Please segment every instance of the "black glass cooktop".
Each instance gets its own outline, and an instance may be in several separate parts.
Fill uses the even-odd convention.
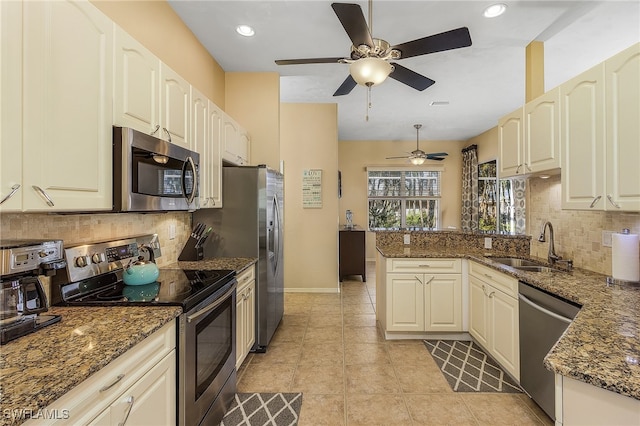
[[[67,285],[62,288],[64,305],[180,305],[186,310],[223,288],[235,277],[235,270],[214,270],[210,271],[171,269],[160,269],[160,275],[156,282],[144,285],[125,285],[121,278],[121,271]]]

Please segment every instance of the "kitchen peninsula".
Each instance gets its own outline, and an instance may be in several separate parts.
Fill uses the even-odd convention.
[[[604,275],[581,269],[553,272],[533,272],[523,271],[492,261],[490,257],[505,256],[529,258],[529,237],[479,234],[443,231],[428,232],[410,232],[411,244],[403,245],[403,232],[377,232],[377,288],[378,302],[386,300],[386,277],[380,265],[392,259],[459,259],[462,263],[481,265],[583,306],[575,319],[545,359],[545,366],[556,374],[556,400],[564,401],[559,410],[557,403],[556,419],[567,424],[590,415],[601,416],[621,415],[620,419],[637,424],[640,420],[640,325],[638,318],[640,303],[640,289],[634,287],[608,286]],[[594,394],[594,404],[582,404],[582,413],[576,413],[578,407],[571,394],[577,390],[581,398],[588,394]],[[492,237],[492,249],[484,249],[484,238]],[[464,278],[468,266],[461,269]],[[610,423],[619,417],[608,417]],[[378,322],[381,317],[378,309]]]

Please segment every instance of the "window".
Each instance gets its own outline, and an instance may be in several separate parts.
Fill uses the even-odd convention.
[[[417,229],[433,229],[438,227],[440,218],[440,170],[390,170],[368,169],[368,196],[369,230],[402,229],[410,228]]]
[[[496,160],[478,165],[478,184],[479,220],[478,229],[485,232],[522,233],[524,213],[524,180],[508,179],[497,179]],[[522,216],[520,221],[517,216]]]

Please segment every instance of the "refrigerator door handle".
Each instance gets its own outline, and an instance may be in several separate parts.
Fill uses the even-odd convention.
[[[276,275],[279,267],[281,245],[280,237],[281,227],[280,218],[279,201],[277,195],[274,195],[273,203],[274,203],[275,218],[274,235],[275,269],[274,267],[274,271]]]

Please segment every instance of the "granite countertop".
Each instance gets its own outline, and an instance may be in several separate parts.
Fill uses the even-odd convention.
[[[0,413],[0,425],[20,424],[23,419],[12,419],[7,410],[36,410],[44,408],[153,333],[182,313],[180,306],[151,307],[128,307],[52,307],[46,314],[61,315],[61,321],[8,343],[0,347]]]
[[[408,248],[401,246],[390,246],[377,249],[385,257],[446,258],[451,257],[467,258],[479,262],[565,299],[583,305],[579,313],[545,359],[545,365],[553,372],[640,400],[640,288],[621,285],[607,285],[605,275],[577,268],[569,272],[524,272],[490,260],[490,256],[497,257],[509,254],[485,250],[470,250],[447,247],[440,249],[436,247]],[[545,260],[523,256],[517,256],[545,263]]]
[[[180,261],[167,267],[168,268],[193,269],[202,270],[218,270],[222,269],[235,270],[237,275],[239,274],[249,267],[253,265],[257,262],[257,258],[229,257],[222,257],[218,258],[210,258],[197,261]]]
[[[115,307],[51,307],[47,314],[63,316],[61,321],[42,330],[20,338],[0,347],[0,414],[0,425],[20,424],[23,420],[4,415],[5,410],[38,410],[46,407],[151,334],[182,313],[181,306],[119,306]],[[232,269],[239,273],[258,262],[256,258],[214,258],[193,262],[178,262],[162,268],[198,269],[205,270]]]

